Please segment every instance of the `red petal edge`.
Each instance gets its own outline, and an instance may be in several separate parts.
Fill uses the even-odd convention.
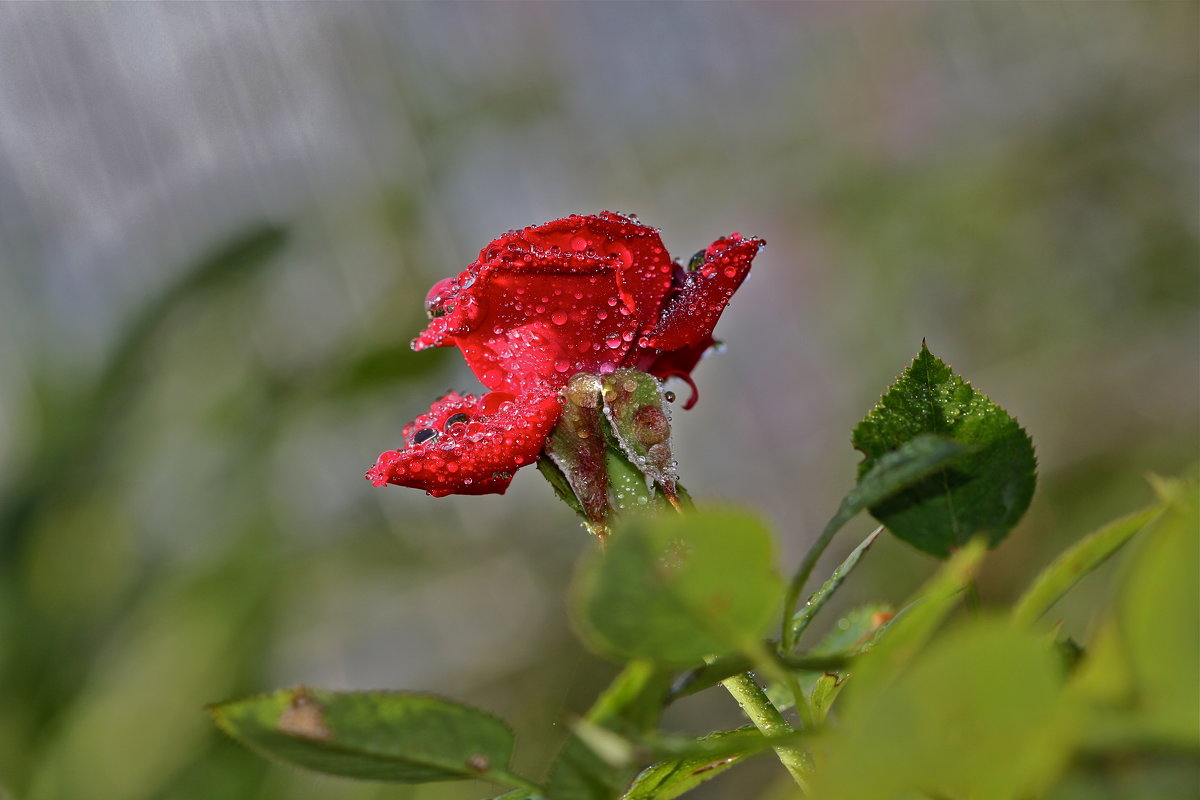
[[[433,403],[430,409],[404,428],[405,445],[400,449],[383,453],[365,477],[377,487],[388,483],[426,490],[432,495],[505,493],[517,469],[536,461],[560,413],[561,403],[555,392],[515,397],[508,393],[492,392],[479,397],[451,392]]]
[[[757,237],[745,238],[736,233],[716,241],[707,248],[704,261],[696,271],[688,273],[683,288],[670,299],[659,323],[639,341],[639,346],[667,352],[693,347],[711,337],[712,331],[732,296],[747,275],[754,257],[765,242]]]

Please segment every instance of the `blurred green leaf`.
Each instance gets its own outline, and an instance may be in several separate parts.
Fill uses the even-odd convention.
[[[573,616],[586,642],[598,651],[619,658],[644,658],[670,665],[692,665],[709,656],[758,646],[758,636],[778,607],[780,580],[773,566],[773,540],[763,521],[750,513],[728,510],[710,510],[687,514],[631,518],[613,534],[607,552],[595,556],[579,573],[573,591]]]
[[[858,470],[865,478],[885,456],[922,434],[937,434],[969,447],[974,451],[904,491],[871,506],[871,513],[901,539],[928,553],[943,558],[977,534],[986,535],[990,547],[999,543],[1023,515],[1031,500],[1036,482],[1036,461],[1031,440],[1015,419],[955,374],[947,365],[932,355],[923,342],[919,355],[854,430],[852,444],[866,455]]]
[[[512,732],[502,721],[482,711],[429,695],[395,692],[335,692],[317,689],[297,688],[211,706],[210,712],[220,728],[243,744],[267,756],[323,773],[370,780],[409,783],[478,778],[529,788],[527,784],[516,783],[507,771],[514,745]]]
[[[1193,748],[1200,747],[1200,600],[1196,577],[1200,574],[1200,505],[1195,484],[1180,483],[1178,493],[1168,499],[1168,508],[1138,554],[1126,583],[1121,589],[1118,616],[1120,635],[1124,640],[1137,695],[1139,724],[1148,740]]]
[[[1066,760],[1072,745],[1072,720],[1060,702],[1059,663],[1043,638],[996,620],[979,620],[947,634],[913,661],[911,668],[870,704],[860,704],[843,714],[841,727],[822,742],[826,756],[813,780],[813,797],[889,800],[912,793],[930,797],[969,797],[973,800],[1001,800],[1037,796]]]
[[[1017,624],[1028,625],[1034,622],[1077,582],[1102,563],[1134,535],[1152,522],[1162,511],[1161,505],[1155,505],[1113,521],[1075,543],[1043,570],[1014,606],[1013,619]]]
[[[852,689],[844,702],[868,706],[878,697],[888,692],[890,687],[900,676],[905,666],[912,661],[959,601],[967,584],[973,579],[985,553],[983,540],[974,540],[951,557],[943,566],[902,609],[899,614],[880,629],[870,648],[855,664],[852,673]]]

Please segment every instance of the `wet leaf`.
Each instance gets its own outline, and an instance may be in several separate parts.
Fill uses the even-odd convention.
[[[609,490],[610,478],[606,451],[605,418],[602,412],[601,383],[598,376],[582,373],[572,377],[562,394],[564,400],[562,412],[546,444],[543,461],[550,460],[557,469],[576,501],[567,503],[582,514],[590,530],[602,537],[606,535],[609,512]],[[544,467],[540,467],[560,497],[567,499],[565,492]]]
[[[721,774],[744,759],[744,754],[740,752],[727,753],[703,753],[666,760],[652,765],[640,772],[621,800],[670,800]],[[723,731],[697,739],[697,745],[711,745],[734,744],[742,741],[751,728],[734,731]]]
[[[611,426],[611,432],[627,458],[645,475],[645,479],[659,485],[668,496],[675,496],[678,477],[671,449],[669,404],[666,400],[662,385],[658,379],[639,370],[626,368],[618,370],[603,378],[604,409]]]
[[[793,635],[797,641],[815,616],[833,595],[845,580],[861,558],[878,537],[880,529],[871,534],[848,555],[819,589],[809,599],[794,616],[792,622]]]
[[[923,434],[936,434],[968,447],[973,451],[903,491],[871,506],[871,514],[902,539],[930,554],[943,558],[978,534],[984,535],[991,547],[999,543],[1023,515],[1032,498],[1036,481],[1036,460],[1030,438],[1016,420],[958,376],[923,345],[919,355],[855,429],[852,444],[866,455],[858,470],[864,479],[883,458]]]
[[[428,695],[396,692],[337,692],[299,687],[209,707],[217,724],[234,739],[267,756],[323,773],[370,780],[409,783],[480,778],[511,784],[507,771],[514,744],[512,732],[502,721],[480,710]]]
[[[780,580],[774,568],[772,536],[760,519],[750,513],[729,510],[631,518],[612,535],[608,550],[587,563],[575,582],[573,601],[574,618],[585,641],[599,652],[621,659],[644,658],[668,665],[691,666],[710,656],[758,646],[759,635],[779,606]]]

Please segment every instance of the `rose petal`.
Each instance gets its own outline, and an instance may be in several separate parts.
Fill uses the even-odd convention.
[[[667,352],[692,347],[709,338],[719,318],[733,294],[746,277],[753,259],[764,242],[756,237],[744,238],[735,233],[710,245],[699,268],[688,274],[683,288],[668,301],[665,311],[656,326],[639,340],[639,346]]]
[[[404,448],[383,453],[366,476],[376,487],[389,483],[427,490],[431,495],[504,493],[517,469],[536,460],[560,413],[561,403],[556,393],[517,396],[501,392],[492,392],[479,397],[451,392],[433,403],[430,410],[403,428]]]
[[[599,215],[571,217],[505,234],[482,250],[478,259],[460,275],[437,284],[426,302],[434,319],[413,344],[414,348],[456,344],[481,382],[490,389],[518,394],[561,388],[574,373],[613,370],[623,361],[637,334],[657,318],[670,285],[672,265],[656,231],[628,217],[606,212]]]

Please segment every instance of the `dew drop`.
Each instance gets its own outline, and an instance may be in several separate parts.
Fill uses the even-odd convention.
[[[562,325],[566,323],[568,319],[568,314],[564,311],[557,311],[552,314],[551,319],[552,322],[557,325]]]
[[[458,412],[445,419],[444,427],[448,432],[451,427],[456,424],[466,423],[470,421],[470,416],[463,412]]]

